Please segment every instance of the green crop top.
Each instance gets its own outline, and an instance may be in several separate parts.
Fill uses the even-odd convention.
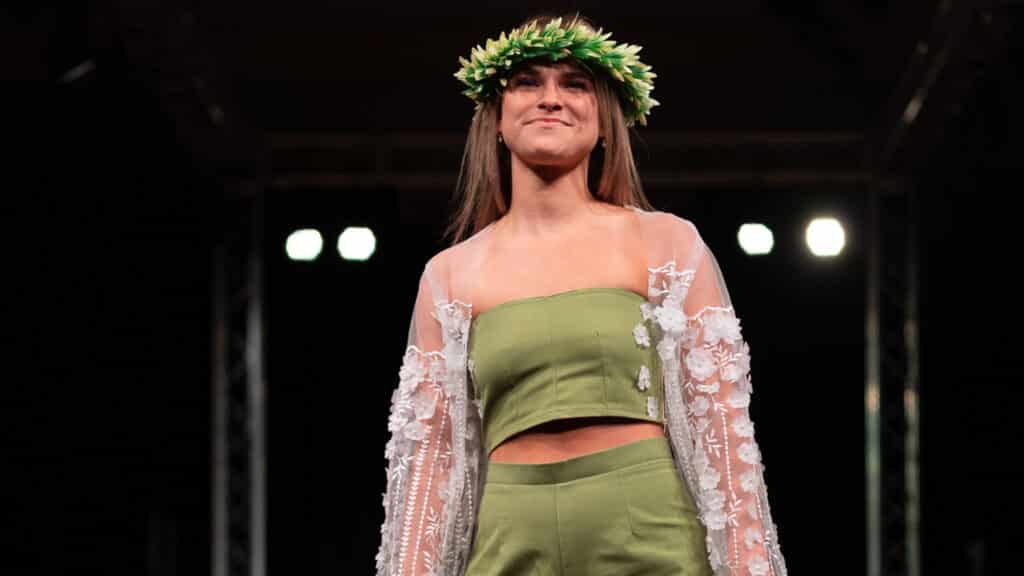
[[[644,321],[640,307],[647,299],[628,289],[596,287],[508,301],[484,311],[472,320],[468,349],[474,397],[482,413],[483,440],[488,454],[510,436],[547,421],[582,416],[619,416],[664,423],[661,366],[657,351],[650,342],[645,328],[637,328]]]

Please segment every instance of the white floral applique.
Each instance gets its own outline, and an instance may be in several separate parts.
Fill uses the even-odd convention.
[[[689,351],[686,355],[685,362],[690,375],[697,380],[703,382],[711,378],[718,370],[718,363],[714,351],[703,347],[699,347]],[[701,388],[700,392],[711,393],[717,392],[717,388],[714,390]]]
[[[641,365],[637,381],[637,385],[638,389],[642,391],[646,391],[650,386],[650,371],[646,365]]]
[[[752,493],[759,487],[759,480],[758,476],[760,471],[757,469],[751,469],[740,475],[740,486],[745,492]]]
[[[443,356],[436,352],[425,353],[413,345],[407,348],[399,374],[400,382],[393,394],[391,412],[389,416],[388,428],[394,435],[386,448],[385,458],[390,458],[403,442],[422,440],[429,428],[422,421],[431,419],[436,408],[439,383],[442,379]]]
[[[648,348],[650,345],[650,336],[645,321],[641,321],[634,327],[633,331],[634,339],[638,345],[644,348]]]
[[[758,447],[753,441],[749,441],[740,445],[737,449],[737,455],[742,461],[748,464],[754,465],[759,463],[761,459]]]
[[[457,389],[462,383],[462,378],[458,375],[463,375],[467,367],[467,350],[466,346],[471,322],[471,315],[468,305],[462,304],[457,301],[453,303],[439,303],[431,314],[440,323],[443,334],[445,367],[450,376],[444,380],[447,386],[445,392],[453,397],[458,393]]]
[[[671,367],[675,360],[678,345],[685,335],[689,321],[682,307],[692,281],[693,270],[675,272],[675,262],[671,262],[659,268],[649,269],[648,290],[648,301],[641,305],[641,310],[644,320],[650,320],[657,351],[666,367]]]
[[[748,550],[763,543],[763,535],[761,530],[754,526],[749,526],[744,531],[744,546]]]
[[[658,418],[658,401],[657,397],[653,396],[647,396],[647,414],[652,418]]]
[[[678,338],[683,332],[683,330],[686,325],[686,316],[682,309],[671,306],[663,306],[656,307],[654,314],[655,319],[664,332],[674,338]]]
[[[702,418],[706,417],[707,413],[711,406],[710,400],[706,397],[702,396],[698,396],[692,400],[689,406],[689,409],[693,416],[697,418]]]
[[[754,438],[754,425],[747,410],[751,402],[750,360],[749,347],[743,339],[740,323],[732,307],[706,306],[692,315],[684,313],[686,296],[697,271],[691,269],[677,269],[673,260],[660,267],[648,269],[648,303],[642,309],[652,341],[660,357],[664,376],[664,408],[669,436],[677,455],[680,472],[695,496],[701,522],[707,530],[706,540],[708,559],[715,572],[784,576],[786,572],[779,552],[775,529],[761,504],[764,494],[762,455]],[[748,523],[763,524],[746,530]],[[731,463],[729,452],[739,461]]]
[[[654,316],[655,305],[649,301],[645,301],[640,307],[643,320],[646,321],[651,320]]]
[[[745,438],[753,438],[755,434],[754,429],[754,425],[747,414],[741,413],[733,419],[732,424],[733,431],[739,436]]]
[[[764,558],[758,557],[752,559],[748,562],[748,566],[751,576],[767,576],[770,574],[769,569],[769,563]]]

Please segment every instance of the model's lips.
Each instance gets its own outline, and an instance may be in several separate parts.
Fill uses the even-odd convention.
[[[547,124],[552,123],[559,123],[569,125],[560,119],[556,118],[539,118],[531,121],[530,123],[538,122]]]

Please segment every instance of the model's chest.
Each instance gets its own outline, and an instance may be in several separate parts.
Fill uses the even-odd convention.
[[[505,303],[595,287],[625,290],[644,295],[647,290],[646,250],[635,234],[628,230],[610,228],[568,241],[542,244],[525,242],[495,242],[482,264],[470,290],[474,316]]]

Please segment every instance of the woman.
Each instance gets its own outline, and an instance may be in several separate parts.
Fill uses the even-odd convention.
[[[459,181],[466,200],[453,221],[454,244],[429,259],[421,275],[400,380],[392,396],[384,524],[377,562],[378,575],[786,574],[769,508],[760,458],[749,417],[749,354],[717,263],[691,221],[651,209],[643,195],[630,150],[628,129],[659,103],[649,97],[653,73],[635,57],[639,47],[618,44],[577,14],[572,20],[540,16],[476,49],[456,76],[469,87],[463,92],[477,103]]]

